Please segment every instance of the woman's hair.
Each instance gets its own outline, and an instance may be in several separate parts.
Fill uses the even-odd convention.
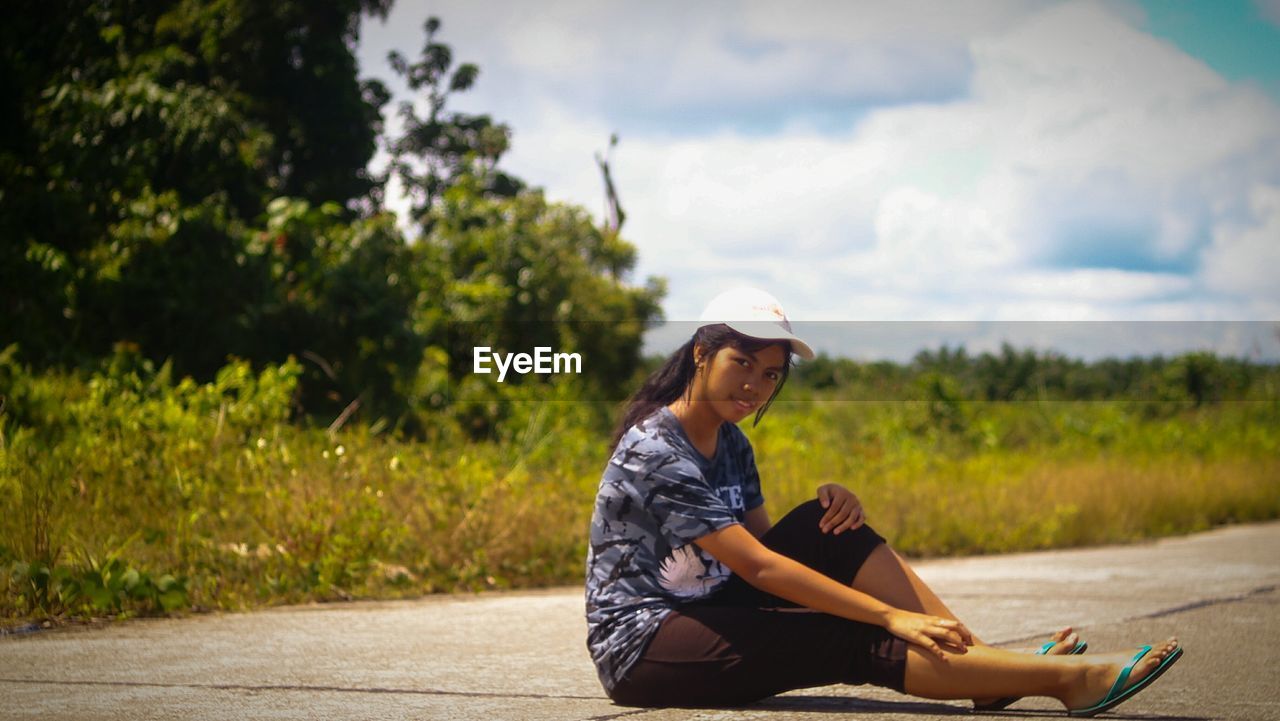
[[[786,381],[790,367],[791,346],[788,341],[759,339],[745,336],[722,324],[702,326],[694,334],[691,339],[674,352],[659,369],[649,376],[638,391],[628,400],[626,409],[611,441],[611,448],[615,446],[629,428],[661,407],[668,405],[689,392],[696,373],[694,346],[700,346],[707,361],[726,345],[752,354],[774,344],[782,345],[785,351],[781,376],[770,397],[757,411],[753,425],[758,423]]]

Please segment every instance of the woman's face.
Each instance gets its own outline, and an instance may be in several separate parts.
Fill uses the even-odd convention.
[[[703,362],[703,370],[699,380],[695,381],[692,400],[709,402],[714,410],[723,420],[736,423],[753,413],[772,396],[774,390],[781,379],[787,352],[781,344],[774,344],[752,353],[730,346],[723,347],[709,359],[696,353],[695,357]]]

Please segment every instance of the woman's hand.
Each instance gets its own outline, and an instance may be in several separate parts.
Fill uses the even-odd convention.
[[[973,645],[972,635],[962,622],[930,615],[899,610],[895,610],[890,614],[886,628],[894,635],[923,648],[936,656],[942,661],[946,661],[944,647],[954,652],[963,652],[965,646]]]
[[[846,530],[860,527],[865,521],[862,506],[858,498],[852,492],[837,484],[832,483],[820,486],[817,490],[817,497],[821,505],[826,511],[819,523],[820,529],[823,533],[833,532],[837,535]]]

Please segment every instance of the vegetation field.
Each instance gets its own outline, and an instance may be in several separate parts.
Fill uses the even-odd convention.
[[[608,418],[617,405],[543,401],[508,410],[511,434],[482,442],[444,432],[413,441],[355,423],[334,433],[289,419],[299,369],[293,363],[252,371],[247,363],[232,363],[210,383],[176,380],[147,366],[88,375],[18,373],[10,369],[0,435],[0,616],[6,624],[239,608],[303,601],[401,597],[448,591],[580,583],[593,496],[607,456]],[[844,483],[861,497],[871,524],[909,556],[983,553],[1104,543],[1196,531],[1222,524],[1280,517],[1280,404],[1274,399],[1219,401],[963,401],[953,398],[867,402],[836,400],[837,392],[800,386],[787,388],[757,427],[743,424],[754,445],[769,509],[775,519],[827,481]]]

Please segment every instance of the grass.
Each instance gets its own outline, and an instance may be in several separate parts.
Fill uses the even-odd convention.
[[[927,412],[914,403],[802,403],[783,409],[751,432],[772,516],[811,496],[818,483],[842,482],[859,494],[872,524],[901,551],[916,556],[985,553],[1100,544],[1197,531],[1222,524],[1280,517],[1280,445],[1274,404],[1240,401],[1211,407],[1170,409],[1165,417],[1147,418],[1148,409],[1117,402],[972,404],[965,407],[964,429],[939,432],[920,420]]]
[[[581,404],[529,405],[513,416],[523,419],[503,443],[471,443],[444,432],[431,441],[410,443],[352,425],[335,435],[287,422],[293,373],[288,366],[256,373],[233,364],[213,383],[172,382],[163,373],[77,379],[53,375],[10,379],[11,410],[0,419],[0,617],[8,625],[38,619],[72,620],[212,609],[240,609],[293,602],[416,596],[426,593],[580,583],[593,494],[607,456],[605,432]],[[915,556],[997,552],[1106,543],[1197,531],[1221,524],[1280,518],[1280,408],[1275,401],[1236,401],[1201,406],[1126,402],[914,403],[839,402],[797,395],[775,404],[759,427],[743,426],[752,439],[772,517],[811,497],[820,483],[841,482],[861,496],[871,524],[901,550]]]

